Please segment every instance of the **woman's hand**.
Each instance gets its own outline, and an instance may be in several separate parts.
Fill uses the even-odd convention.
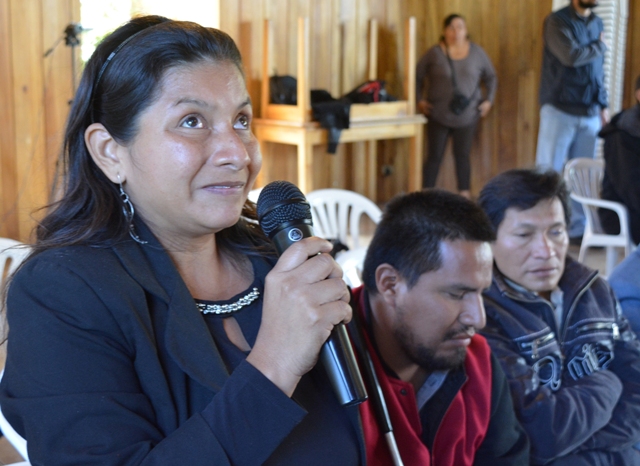
[[[432,108],[432,104],[426,100],[425,99],[421,99],[418,103],[418,108],[420,112],[426,116],[429,116]]]
[[[478,107],[478,109],[480,113],[481,118],[484,118],[489,112],[492,106],[491,102],[487,100],[484,100]]]
[[[314,237],[305,239],[290,246],[282,255],[273,270],[266,276],[262,320],[255,344],[247,360],[290,397],[301,377],[315,365],[322,344],[326,341],[335,325],[351,320],[348,290],[342,278],[342,270],[329,254],[332,246],[328,241]]]

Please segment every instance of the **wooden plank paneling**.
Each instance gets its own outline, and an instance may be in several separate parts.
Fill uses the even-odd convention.
[[[1,1],[0,6],[0,119],[1,123],[0,128],[0,236],[16,239],[19,237],[17,209],[17,177],[15,139],[14,135],[15,125],[12,64],[13,60],[13,42],[10,18],[10,6],[8,1]]]
[[[39,209],[48,203],[56,163],[62,139],[62,133],[68,110],[68,102],[72,96],[72,65],[70,48],[64,45],[64,41],[47,57],[42,56],[63,34],[65,27],[74,20],[79,22],[79,0],[5,0],[0,3],[0,118],[3,123],[0,132],[0,235],[24,241],[28,240],[36,220],[44,213]]]
[[[272,72],[296,75],[296,50],[297,18],[301,15],[310,17],[311,48],[310,75],[312,87],[326,89],[336,98],[368,78],[368,24],[372,17],[379,22],[378,77],[386,80],[391,94],[402,95],[404,22],[410,15],[417,18],[417,57],[438,41],[444,16],[454,12],[465,15],[472,40],[483,47],[495,65],[499,79],[497,96],[491,114],[481,122],[472,152],[472,193],[476,194],[490,177],[506,169],[533,165],[538,125],[538,91],[542,49],[542,21],[551,9],[551,0],[523,0],[515,2],[490,0],[220,0],[220,24],[237,42],[243,56],[249,90],[256,114],[260,112],[263,19],[270,18],[274,23]],[[62,45],[49,57],[43,59],[42,54],[72,20],[79,21],[79,0],[1,0],[0,5],[0,122],[0,235],[26,240],[33,224],[31,213],[46,202],[70,97],[70,48]],[[313,160],[314,182],[317,187],[338,187],[359,190],[382,202],[407,189],[408,142],[400,140],[378,142],[372,151],[365,143],[341,145],[336,156],[327,155],[322,148],[316,148]],[[640,72],[640,1],[630,0],[624,99],[626,106],[633,105],[632,87],[634,79]],[[266,144],[260,183],[281,179],[295,180],[297,176],[295,149],[289,146]],[[442,166],[438,186],[455,191],[456,185],[450,150]],[[376,175],[377,193],[370,193],[370,176],[365,173]],[[371,155],[377,153],[376,172],[372,172]]]
[[[12,34],[12,59],[15,132],[15,150],[17,174],[17,199],[18,233],[20,239],[27,239],[33,227],[32,214],[35,207],[44,205],[48,199],[48,186],[45,144],[44,92],[42,32],[42,15],[41,2],[36,0],[10,0],[10,18]]]
[[[627,49],[625,65],[625,81],[623,99],[623,107],[630,107],[636,104],[634,93],[634,86],[636,78],[640,75],[640,1],[636,0],[629,0],[629,14],[627,30]]]
[[[53,180],[64,136],[64,126],[60,124],[66,120],[72,99],[75,91],[73,71],[75,65],[75,86],[79,82],[81,71],[80,54],[79,47],[66,46],[64,39],[53,50],[47,57],[42,57],[44,92],[45,142],[45,159],[47,180]],[[75,18],[79,17],[78,5],[68,1],[50,0],[42,0],[42,7],[46,15],[47,20],[43,21],[42,34],[42,47],[46,52],[63,37],[66,25],[73,23]],[[78,38],[82,39],[82,33]]]

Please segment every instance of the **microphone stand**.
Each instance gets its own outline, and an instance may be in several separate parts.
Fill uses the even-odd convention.
[[[367,348],[366,341],[362,328],[363,324],[361,317],[356,310],[357,306],[352,305],[352,309],[354,309],[352,323],[348,325],[355,332],[354,339],[356,344],[354,349],[359,353],[360,358],[363,362],[363,368],[362,375],[368,386],[369,401],[372,403],[377,422],[386,439],[394,466],[404,466],[393,431],[392,425],[385,399],[379,380],[375,371],[375,367],[370,354]]]

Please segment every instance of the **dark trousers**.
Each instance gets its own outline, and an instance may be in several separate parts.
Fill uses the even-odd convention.
[[[477,126],[477,121],[468,126],[456,128],[451,128],[443,125],[433,120],[429,120],[426,131],[427,135],[427,139],[425,159],[423,166],[423,187],[430,188],[435,186],[439,170],[449,136],[452,138],[455,166],[459,191],[469,190],[470,186],[470,162],[469,157]]]

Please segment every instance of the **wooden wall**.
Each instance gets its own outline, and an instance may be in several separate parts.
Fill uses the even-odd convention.
[[[485,49],[495,65],[499,81],[496,102],[489,116],[482,122],[472,154],[472,192],[477,193],[487,179],[505,169],[533,165],[538,121],[537,98],[542,45],[541,38],[542,21],[551,8],[551,0],[220,0],[221,27],[236,39],[243,54],[251,97],[259,115],[263,18],[270,18],[274,24],[275,66],[279,74],[294,74],[296,61],[294,36],[297,16],[310,16],[312,53],[311,66],[312,87],[325,89],[338,96],[366,80],[368,19],[377,18],[379,25],[378,76],[387,81],[391,94],[402,95],[403,65],[404,20],[413,15],[418,19],[418,55],[436,42],[441,32],[442,18],[455,11],[466,16],[471,38]],[[71,51],[62,43],[46,59],[42,55],[60,36],[68,23],[79,20],[79,0],[0,0],[0,122],[0,228],[0,235],[27,241],[34,222],[33,212],[47,202],[69,101],[71,97]],[[314,155],[316,186],[366,190],[358,171],[364,164],[365,151],[361,144],[342,145],[336,155],[328,155],[320,147]],[[408,144],[404,141],[379,142],[377,202],[384,202],[397,193],[406,190]],[[273,144],[264,155],[263,183],[281,178],[296,180],[295,154],[291,147]],[[640,71],[640,3],[631,0],[625,92],[625,103],[631,104],[631,83]],[[456,189],[451,157],[447,155],[438,183],[442,187]]]
[[[27,240],[34,225],[34,219],[42,215],[35,210],[47,203],[69,102],[72,97],[71,48],[65,46],[63,41],[45,58],[44,53],[60,39],[67,24],[73,21],[79,21],[79,0],[0,0],[0,122],[0,231],[0,236]]]
[[[311,63],[312,86],[329,90],[335,96],[341,95],[366,79],[367,59],[367,26],[369,18],[376,18],[380,25],[378,76],[387,81],[390,91],[396,95],[402,95],[404,30],[405,21],[410,15],[417,18],[418,57],[437,41],[442,31],[442,19],[449,14],[456,11],[466,17],[471,38],[484,48],[496,66],[499,82],[499,90],[493,110],[481,124],[472,154],[472,192],[477,193],[490,176],[508,168],[532,165],[535,158],[538,112],[537,97],[541,56],[541,38],[542,20],[551,9],[551,0],[528,0],[513,2],[498,0],[410,0],[400,1],[368,0],[242,0],[235,2],[222,2],[221,27],[231,33],[238,42],[244,55],[250,90],[255,102],[259,102],[262,24],[262,18],[270,18],[274,22],[276,58],[275,68],[279,74],[295,74],[295,18],[300,15],[311,17],[312,43],[317,43]],[[341,187],[363,192],[362,180],[357,175],[358,167],[363,166],[363,146],[355,144],[340,149],[336,156],[327,155],[320,147],[314,153],[315,185],[326,187]],[[406,189],[407,141],[380,142],[377,202],[381,202]],[[264,157],[263,182],[281,178],[295,179],[296,168],[294,148],[282,145],[271,145]],[[452,156],[447,152],[438,182],[439,186],[451,189],[456,187]]]
[[[625,84],[623,98],[623,107],[629,107],[636,104],[634,88],[636,78],[640,75],[640,1],[636,0],[629,0],[629,15],[627,33],[627,50],[625,64]]]

